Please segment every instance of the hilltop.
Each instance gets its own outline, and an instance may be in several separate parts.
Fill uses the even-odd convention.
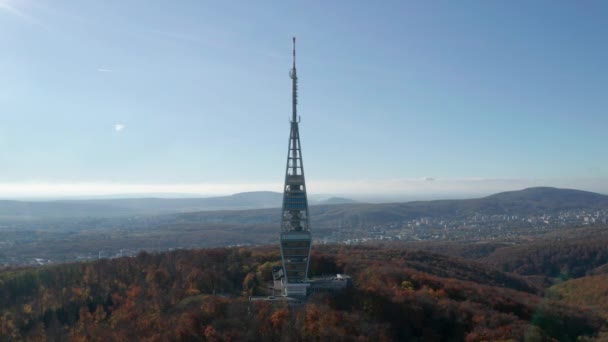
[[[169,341],[222,340],[347,340],[376,341],[404,340],[415,341],[439,340],[468,341],[501,340],[575,340],[580,336],[593,336],[604,328],[605,323],[600,314],[583,310],[576,301],[547,299],[542,288],[523,277],[497,270],[481,262],[392,246],[316,246],[312,256],[311,275],[348,272],[353,278],[355,286],[336,295],[313,295],[302,305],[262,302],[248,303],[248,295],[265,294],[272,267],[280,262],[278,247],[230,248],[166,252],[157,254],[141,253],[135,257],[51,266],[42,268],[0,271],[0,335],[11,340],[165,340]]]
[[[374,220],[395,220],[410,219],[416,217],[461,217],[478,214],[483,215],[525,215],[549,213],[555,213],[560,211],[576,209],[608,209],[608,196],[586,191],[545,187],[536,187],[516,191],[504,192],[477,199],[422,201],[368,205],[353,207],[363,219]]]

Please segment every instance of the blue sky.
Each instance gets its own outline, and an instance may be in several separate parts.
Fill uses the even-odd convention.
[[[420,2],[306,1],[214,2],[198,1],[80,1],[0,0],[0,196],[67,195],[161,192],[214,194],[253,190],[281,190],[289,130],[290,96],[291,35],[297,35],[301,125],[304,162],[310,192],[350,195],[382,195],[420,197],[471,195],[538,185],[580,188],[608,193],[608,161],[606,132],[608,128],[608,48],[604,37],[608,36],[608,3],[600,1],[576,2],[546,1],[452,1]]]

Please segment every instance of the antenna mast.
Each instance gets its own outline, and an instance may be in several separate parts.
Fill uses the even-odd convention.
[[[292,122],[297,122],[297,84],[296,61],[296,39],[297,38],[293,37],[293,64],[292,69],[290,72],[290,77],[292,80]]]

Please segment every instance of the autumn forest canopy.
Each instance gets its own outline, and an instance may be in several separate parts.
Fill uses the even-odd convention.
[[[300,305],[283,302],[249,302],[249,296],[267,293],[272,268],[280,263],[278,246],[183,250],[161,253],[141,253],[137,256],[33,268],[7,268],[0,272],[0,335],[3,341],[32,340],[110,341],[115,340],[166,341],[317,340],[321,339],[382,341],[399,340],[425,341],[544,340],[574,341],[580,338],[592,340],[606,338],[607,301],[608,234],[605,227],[574,229],[524,243],[404,243],[398,242],[352,246],[338,245],[314,245],[310,275],[349,273],[354,279],[353,287],[336,294],[316,294]]]

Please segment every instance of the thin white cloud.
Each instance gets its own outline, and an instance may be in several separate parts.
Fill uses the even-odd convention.
[[[111,73],[115,70],[108,68],[98,68],[97,71],[103,73]]]
[[[17,17],[28,23],[39,27],[45,30],[48,30],[48,27],[41,22],[41,21],[12,4],[12,1],[6,0],[0,0],[0,12],[5,12]]]
[[[426,181],[431,181],[429,182],[435,181],[435,178],[431,177],[424,177],[423,180]]]
[[[119,132],[123,131],[126,127],[126,125],[122,123],[118,123],[114,124],[114,131]]]

